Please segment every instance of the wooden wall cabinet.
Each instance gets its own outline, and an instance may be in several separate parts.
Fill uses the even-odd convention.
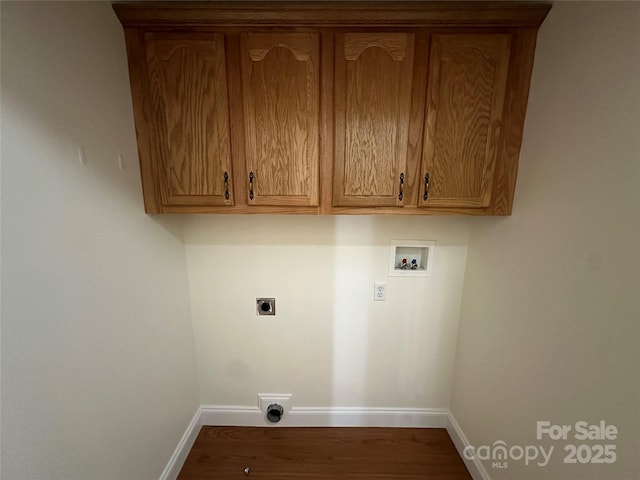
[[[125,30],[146,212],[360,214],[364,213],[509,215],[511,211],[537,31],[551,6],[542,4],[499,2],[260,2],[160,3],[114,3],[115,10]]]
[[[490,207],[494,184],[508,69],[511,38],[509,34],[455,34],[436,34],[431,37],[431,46],[427,92],[426,126],[424,130],[424,144],[422,160],[424,183],[422,194],[419,200],[420,207],[454,207],[483,208]]]
[[[156,205],[173,206],[203,205],[208,206],[233,205],[233,196],[230,187],[232,180],[228,97],[224,39],[224,35],[219,33],[210,35],[160,32],[145,32],[139,39],[143,63],[147,72],[147,87],[144,92],[145,97],[143,118],[153,125],[153,134],[147,136],[147,147],[140,149],[145,184],[150,185],[151,197],[145,190],[145,201],[149,202],[147,209],[155,210]]]
[[[402,206],[404,201],[404,190],[411,95],[415,37],[413,33],[350,32],[336,34],[335,65],[335,153],[333,195],[333,206]]]
[[[245,133],[245,163],[249,178],[249,205],[318,206],[319,160],[319,33],[242,33],[241,38],[242,93]]]

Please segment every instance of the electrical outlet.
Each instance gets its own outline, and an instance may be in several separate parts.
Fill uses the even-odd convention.
[[[385,301],[386,299],[386,283],[382,282],[377,282],[375,283],[374,284],[374,301]]]

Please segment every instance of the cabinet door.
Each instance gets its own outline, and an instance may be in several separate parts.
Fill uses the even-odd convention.
[[[413,65],[414,37],[413,33],[343,33],[336,36],[335,61],[335,153],[333,202],[335,206],[403,206],[405,174],[407,152]]]
[[[510,52],[510,36],[506,34],[443,34],[432,36],[427,95],[427,106],[423,156],[423,191],[420,197],[419,206],[480,208],[489,206],[491,202],[495,168],[497,158]]]
[[[203,35],[168,33],[146,33],[145,44],[152,118],[150,139],[152,148],[155,181],[160,184],[161,204],[171,206],[200,205],[206,206],[232,205],[230,138],[224,36],[216,33]]]
[[[245,146],[249,204],[264,205],[318,206],[319,159],[319,36],[315,33],[246,33],[241,36],[243,111],[246,137]]]

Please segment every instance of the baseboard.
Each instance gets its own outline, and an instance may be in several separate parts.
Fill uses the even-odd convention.
[[[202,416],[202,425],[223,426],[264,426],[297,427],[404,427],[427,428],[445,428],[447,420],[448,411],[444,409],[375,408],[327,407],[329,408],[304,407],[292,408],[286,416],[275,426],[267,423],[262,412],[256,407],[208,406],[201,406]]]
[[[291,426],[309,426],[372,427],[440,428],[445,428],[448,411],[441,409],[379,408],[294,408],[290,411],[288,420]]]
[[[175,480],[177,477],[196,439],[202,425],[202,420],[201,407],[199,407],[193,417],[160,477],[160,480]]]
[[[449,411],[447,418],[446,425],[446,429],[456,448],[460,456],[463,460],[473,479],[474,480],[491,480],[491,479],[483,465],[479,459],[475,458],[472,460],[467,459],[464,454],[464,449],[471,444],[470,443],[452,414]]]
[[[264,426],[265,422],[264,417],[260,409],[256,407],[234,406],[202,405],[200,409],[202,413],[202,425],[213,426]]]
[[[237,426],[312,427],[390,427],[413,428],[447,428],[460,454],[467,443],[455,420],[446,409],[378,408],[335,407],[304,407],[292,408],[278,425],[268,425],[261,410],[256,407],[203,405],[198,408],[160,477],[160,480],[175,480],[180,472],[202,426]],[[488,476],[478,476],[473,472],[472,466],[466,464],[475,480],[490,480]]]

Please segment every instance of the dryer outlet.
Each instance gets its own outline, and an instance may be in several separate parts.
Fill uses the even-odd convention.
[[[292,400],[292,394],[258,394],[258,406],[262,413],[266,416],[268,405],[274,404],[278,404],[282,406],[284,411],[283,417],[286,417],[289,412],[291,408]]]

